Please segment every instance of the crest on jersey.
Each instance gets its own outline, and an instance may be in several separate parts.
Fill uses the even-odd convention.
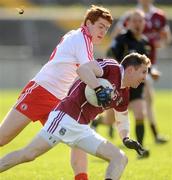
[[[122,97],[118,97],[120,98],[116,101],[116,106],[118,106],[123,102],[123,98]]]
[[[65,135],[66,131],[66,129],[62,127],[59,131],[59,133],[61,136]]]
[[[115,101],[116,106],[118,106],[123,102],[123,98],[117,90],[116,86],[113,84],[112,84],[114,92],[114,95],[112,99],[114,100],[112,101]]]
[[[23,111],[27,110],[28,106],[27,104],[23,103],[22,103],[20,107],[21,110]]]

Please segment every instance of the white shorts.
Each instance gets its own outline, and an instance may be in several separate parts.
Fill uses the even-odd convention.
[[[98,134],[92,129],[91,129],[89,125],[81,124],[80,124],[66,113],[59,111],[52,111],[50,114],[46,123],[39,133],[51,146],[55,146],[57,143],[62,142],[68,145],[73,147],[74,146],[84,150],[85,151],[91,154],[95,155],[97,151],[98,146],[103,142],[106,142],[107,140]]]

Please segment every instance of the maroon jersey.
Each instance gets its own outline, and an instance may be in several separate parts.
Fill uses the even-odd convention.
[[[85,90],[86,84],[80,80],[77,80],[70,89],[67,97],[63,99],[59,105],[57,106],[56,110],[59,110],[65,112],[77,121],[82,124],[87,124],[92,120],[100,113],[104,112],[104,108],[100,107],[97,107],[93,106],[87,102],[85,95]],[[103,70],[103,73],[102,78],[104,78],[108,80],[113,86],[115,95],[112,101],[107,109],[112,108],[113,108],[118,111],[126,111],[128,106],[129,98],[129,89],[127,88],[121,88],[121,82],[123,70],[123,67],[113,60],[103,59],[105,60],[98,60],[99,63]]]
[[[150,10],[150,12],[146,13],[146,18],[145,16],[146,23],[144,31],[144,34],[148,37],[149,41],[152,46],[152,50],[150,56],[150,57],[152,64],[155,64],[156,58],[156,51],[155,42],[160,39],[161,32],[167,23],[166,17],[165,16],[163,12],[159,9],[152,6]]]

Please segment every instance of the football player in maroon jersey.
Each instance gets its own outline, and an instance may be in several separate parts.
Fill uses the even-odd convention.
[[[136,88],[138,87],[140,83],[144,82],[150,65],[150,60],[144,55],[136,53],[132,53],[124,57],[123,61],[119,64],[114,60],[108,59],[92,61],[93,72],[94,71],[97,77],[101,77],[107,79],[112,85],[114,89],[104,88],[101,92],[102,87],[96,88],[95,91],[97,97],[101,98],[101,102],[106,102],[97,107],[89,104],[85,96],[85,90],[86,84],[82,81],[82,77],[74,82],[68,93],[67,97],[62,100],[50,113],[47,121],[42,129],[29,145],[20,150],[15,151],[5,156],[0,159],[0,173],[14,166],[25,162],[32,161],[39,156],[51,149],[56,145],[61,142],[73,147],[81,148],[83,150],[88,153],[108,161],[108,166],[106,170],[105,177],[106,180],[116,180],[120,178],[127,164],[127,158],[123,151],[101,136],[89,127],[89,122],[97,116],[97,114],[101,113],[106,109],[113,108],[116,114],[117,119],[116,124],[121,139],[123,143],[127,148],[136,150],[137,154],[142,154],[146,152],[140,144],[136,141],[131,139],[129,133],[129,120],[127,107],[129,102],[129,87]],[[112,90],[114,95],[111,97]],[[107,97],[109,101],[107,104]]]

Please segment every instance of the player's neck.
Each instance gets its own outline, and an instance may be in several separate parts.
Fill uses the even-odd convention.
[[[150,12],[152,5],[144,5],[146,6],[141,5],[140,6],[145,13],[146,13]]]
[[[142,39],[142,35],[140,34],[138,34],[134,36],[137,41],[138,39],[138,41]]]
[[[144,6],[143,9],[144,12],[146,13],[150,12],[150,6]]]
[[[121,89],[123,89],[129,86],[127,84],[127,80],[124,72],[124,76],[121,81]]]

